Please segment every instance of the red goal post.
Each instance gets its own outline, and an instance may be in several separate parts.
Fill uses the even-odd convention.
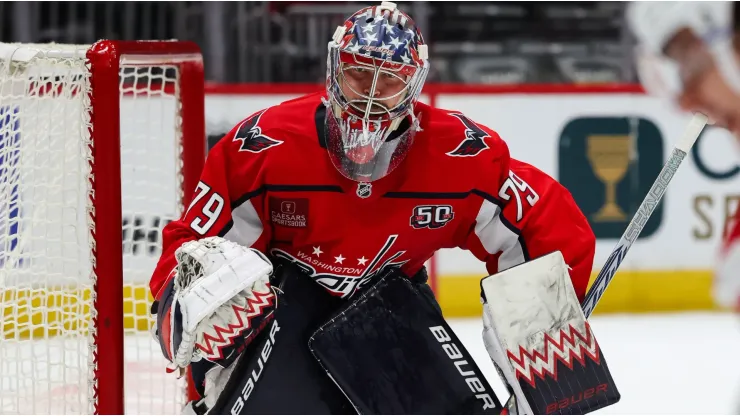
[[[123,323],[121,313],[123,306],[123,267],[121,261],[121,211],[120,123],[120,102],[121,92],[119,76],[121,67],[127,65],[143,67],[166,64],[176,65],[179,69],[180,80],[174,87],[179,90],[182,154],[181,207],[186,207],[199,179],[205,158],[204,89],[203,63],[199,48],[194,42],[132,41],[102,41],[93,45],[86,54],[90,63],[91,87],[93,158],[97,160],[92,167],[92,175],[110,179],[105,182],[93,181],[93,198],[101,202],[95,205],[107,213],[104,217],[97,215],[94,235],[106,236],[103,244],[97,243],[97,258],[106,260],[97,264],[97,274],[112,277],[104,282],[98,281],[98,296],[95,308],[98,312],[98,333],[98,349],[108,349],[116,354],[98,354],[97,376],[98,380],[98,413],[103,414],[124,414]],[[134,85],[137,89],[147,87]],[[120,140],[105,140],[115,137]]]

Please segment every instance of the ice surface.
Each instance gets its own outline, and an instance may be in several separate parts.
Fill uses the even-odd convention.
[[[740,317],[731,314],[711,313],[665,315],[621,315],[595,316],[590,321],[622,396],[620,403],[595,413],[608,414],[736,414],[740,412]],[[133,414],[176,413],[182,404],[172,399],[176,381],[173,375],[164,373],[164,362],[156,349],[148,348],[153,339],[147,334],[126,336],[127,365],[126,390],[126,412]],[[35,386],[14,384],[22,391],[0,391],[0,403],[11,406],[11,401],[22,406],[21,413],[52,411],[56,413],[86,411],[70,405],[86,387],[85,374],[67,373],[66,384]],[[482,325],[480,319],[454,319],[449,321],[455,332],[474,357],[501,399],[505,400],[507,395],[484,348],[481,336]],[[51,369],[47,366],[36,366],[26,362],[27,369],[13,365],[4,365],[2,375],[7,383],[14,374],[37,370],[37,380],[49,378]],[[36,344],[33,348],[45,351],[63,350],[53,345]],[[52,362],[61,362],[61,352],[58,357],[50,357]],[[47,342],[52,344],[62,342],[58,339]],[[0,410],[0,414],[15,413]]]
[[[594,316],[589,320],[622,397],[619,403],[596,412],[602,414],[740,414],[740,316],[721,313],[686,313],[657,315],[616,315]],[[481,339],[482,324],[480,319],[452,319],[450,323],[454,331],[476,360],[501,400],[509,397],[486,352]]]

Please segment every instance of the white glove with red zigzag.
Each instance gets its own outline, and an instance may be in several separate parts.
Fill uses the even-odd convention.
[[[273,270],[271,263],[264,254],[219,237],[210,237],[186,243],[175,252],[178,261],[171,300],[163,296],[158,317],[158,335],[166,356],[173,362],[172,371],[179,369],[181,374],[190,363],[204,359],[226,366],[238,353],[241,348],[231,348],[252,337],[260,328],[260,323],[271,314],[275,307],[275,295],[270,287],[269,278]]]

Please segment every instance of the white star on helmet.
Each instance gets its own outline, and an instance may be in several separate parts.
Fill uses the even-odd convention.
[[[395,48],[399,48],[403,43],[404,42],[400,41],[399,37],[393,37],[392,35],[390,44],[394,46]]]

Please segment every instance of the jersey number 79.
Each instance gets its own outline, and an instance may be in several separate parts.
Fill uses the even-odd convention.
[[[516,221],[519,222],[523,218],[524,210],[523,203],[526,202],[530,207],[535,205],[539,199],[539,196],[529,184],[512,172],[510,171],[509,176],[504,182],[499,192],[499,197],[506,201],[510,201],[512,197],[515,199],[517,206],[517,216]]]
[[[201,210],[202,215],[196,216],[192,221],[190,225],[192,229],[202,235],[207,234],[210,229],[215,223],[220,215],[224,205],[224,200],[222,196],[214,192],[203,206]],[[196,189],[197,193],[192,202],[191,202],[185,215],[187,217],[191,208],[197,204],[207,194],[212,190],[206,183],[199,182]]]

